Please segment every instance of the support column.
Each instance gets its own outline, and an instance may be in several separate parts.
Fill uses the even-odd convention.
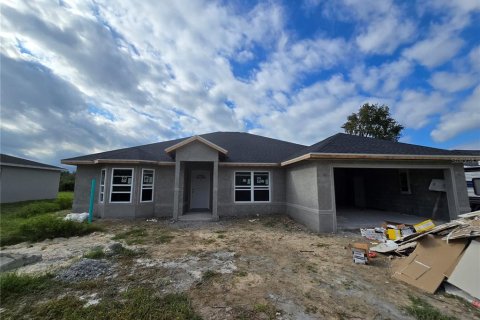
[[[449,215],[450,219],[453,220],[458,218],[459,211],[459,207],[458,202],[456,191],[456,186],[454,178],[453,170],[454,169],[450,168],[444,170],[444,178],[446,190],[447,200]]]
[[[174,220],[178,220],[179,214],[179,201],[180,181],[180,166],[181,162],[177,160],[175,166],[174,190],[173,218]]]
[[[218,208],[218,160],[213,161],[213,185],[212,206],[212,217],[215,221],[219,219],[217,208]]]

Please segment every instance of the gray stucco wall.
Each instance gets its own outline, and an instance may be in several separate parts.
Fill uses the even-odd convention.
[[[0,203],[7,203],[31,200],[52,199],[56,198],[58,192],[60,175],[60,171],[38,169],[8,166],[0,166]]]
[[[96,181],[94,207],[94,212],[95,216],[105,218],[139,218],[162,217],[171,217],[173,208],[173,190],[174,166],[151,166],[147,165],[143,166],[119,165],[78,165],[75,184],[75,193],[72,212],[87,212],[89,207],[91,181],[94,177]],[[110,203],[110,194],[111,180],[113,168],[134,168],[132,203]],[[142,169],[155,169],[154,190],[154,202],[140,202],[141,188],[141,181]],[[103,204],[99,202],[99,190],[100,176],[102,168],[106,168],[106,182],[104,200]]]
[[[284,204],[285,198],[285,174],[284,170],[280,168],[262,167],[235,167],[219,166],[218,199],[218,212],[219,216],[240,216],[274,214],[280,214],[285,212],[285,208]],[[249,203],[235,203],[234,198],[234,179],[236,171],[253,171],[270,172],[270,182],[271,186],[270,191],[270,203],[257,203],[253,202]]]

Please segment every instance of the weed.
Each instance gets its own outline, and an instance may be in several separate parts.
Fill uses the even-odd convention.
[[[222,239],[226,238],[227,237],[223,234],[219,234],[217,237],[217,238]]]
[[[145,237],[148,235],[146,229],[142,228],[136,228],[131,230],[130,230],[116,235],[113,239],[114,240],[125,240],[125,241],[128,245],[137,244],[143,244],[145,241]]]
[[[50,319],[66,319],[70,320],[83,319],[192,319],[202,319],[194,311],[191,306],[191,302],[187,295],[183,294],[168,294],[162,297],[158,296],[153,289],[145,288],[131,288],[125,292],[120,296],[115,295],[103,297],[99,304],[83,308],[84,302],[73,296],[67,296],[63,298],[43,303],[32,308],[32,314],[33,318]]]
[[[15,299],[29,293],[38,293],[42,291],[51,287],[54,282],[51,275],[36,276],[26,275],[21,275],[14,273],[4,273],[0,275],[0,299],[2,303],[8,300]]]
[[[224,234],[228,232],[225,230],[215,230],[217,231],[213,231],[218,234]]]
[[[84,258],[93,259],[101,259],[105,258],[106,255],[102,247],[95,247],[88,252],[83,255]]]
[[[457,318],[450,316],[444,314],[435,308],[427,302],[421,298],[409,295],[411,305],[404,307],[408,314],[414,317],[419,320],[453,320]]]
[[[311,272],[316,273],[318,272],[316,268],[316,266],[312,265],[307,265],[307,270]]]

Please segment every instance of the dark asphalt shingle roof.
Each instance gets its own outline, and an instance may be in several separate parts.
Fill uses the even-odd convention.
[[[46,164],[33,161],[8,155],[4,154],[0,154],[0,162],[2,165],[5,164],[9,164],[23,166],[31,166],[41,168],[50,169],[54,169],[65,170],[62,168]]]
[[[398,142],[391,141],[359,136],[342,133],[338,133],[325,139],[290,156],[289,159],[291,159],[309,153],[331,153],[366,154],[377,154],[400,155],[447,155],[452,156],[460,154],[448,150]]]
[[[306,147],[307,146],[242,132],[215,132],[201,135],[200,136],[217,145],[227,150],[228,153],[222,162],[258,163],[278,163],[293,153]],[[63,161],[87,160],[110,159],[141,160],[161,161],[172,162],[174,161],[170,155],[165,152],[165,149],[189,138],[185,138],[156,143],[134,147],[110,151],[67,159]]]
[[[365,154],[427,155],[446,155],[453,156],[470,154],[460,152],[390,141],[339,133],[310,146],[302,145],[242,132],[214,132],[199,136],[227,150],[228,154],[221,161],[226,162],[249,163],[278,163],[310,153],[334,153]],[[65,161],[112,159],[133,160],[143,160],[173,162],[171,155],[166,153],[165,149],[189,138],[190,137],[128,148],[65,159]]]

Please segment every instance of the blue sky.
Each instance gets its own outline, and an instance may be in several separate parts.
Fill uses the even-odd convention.
[[[53,1],[24,2],[6,0],[1,6],[1,152],[57,165],[62,158],[214,131],[244,131],[309,145],[340,131],[348,115],[367,102],[389,105],[394,117],[406,127],[401,141],[443,148],[480,149],[480,0],[372,1],[368,0],[247,1]]]

